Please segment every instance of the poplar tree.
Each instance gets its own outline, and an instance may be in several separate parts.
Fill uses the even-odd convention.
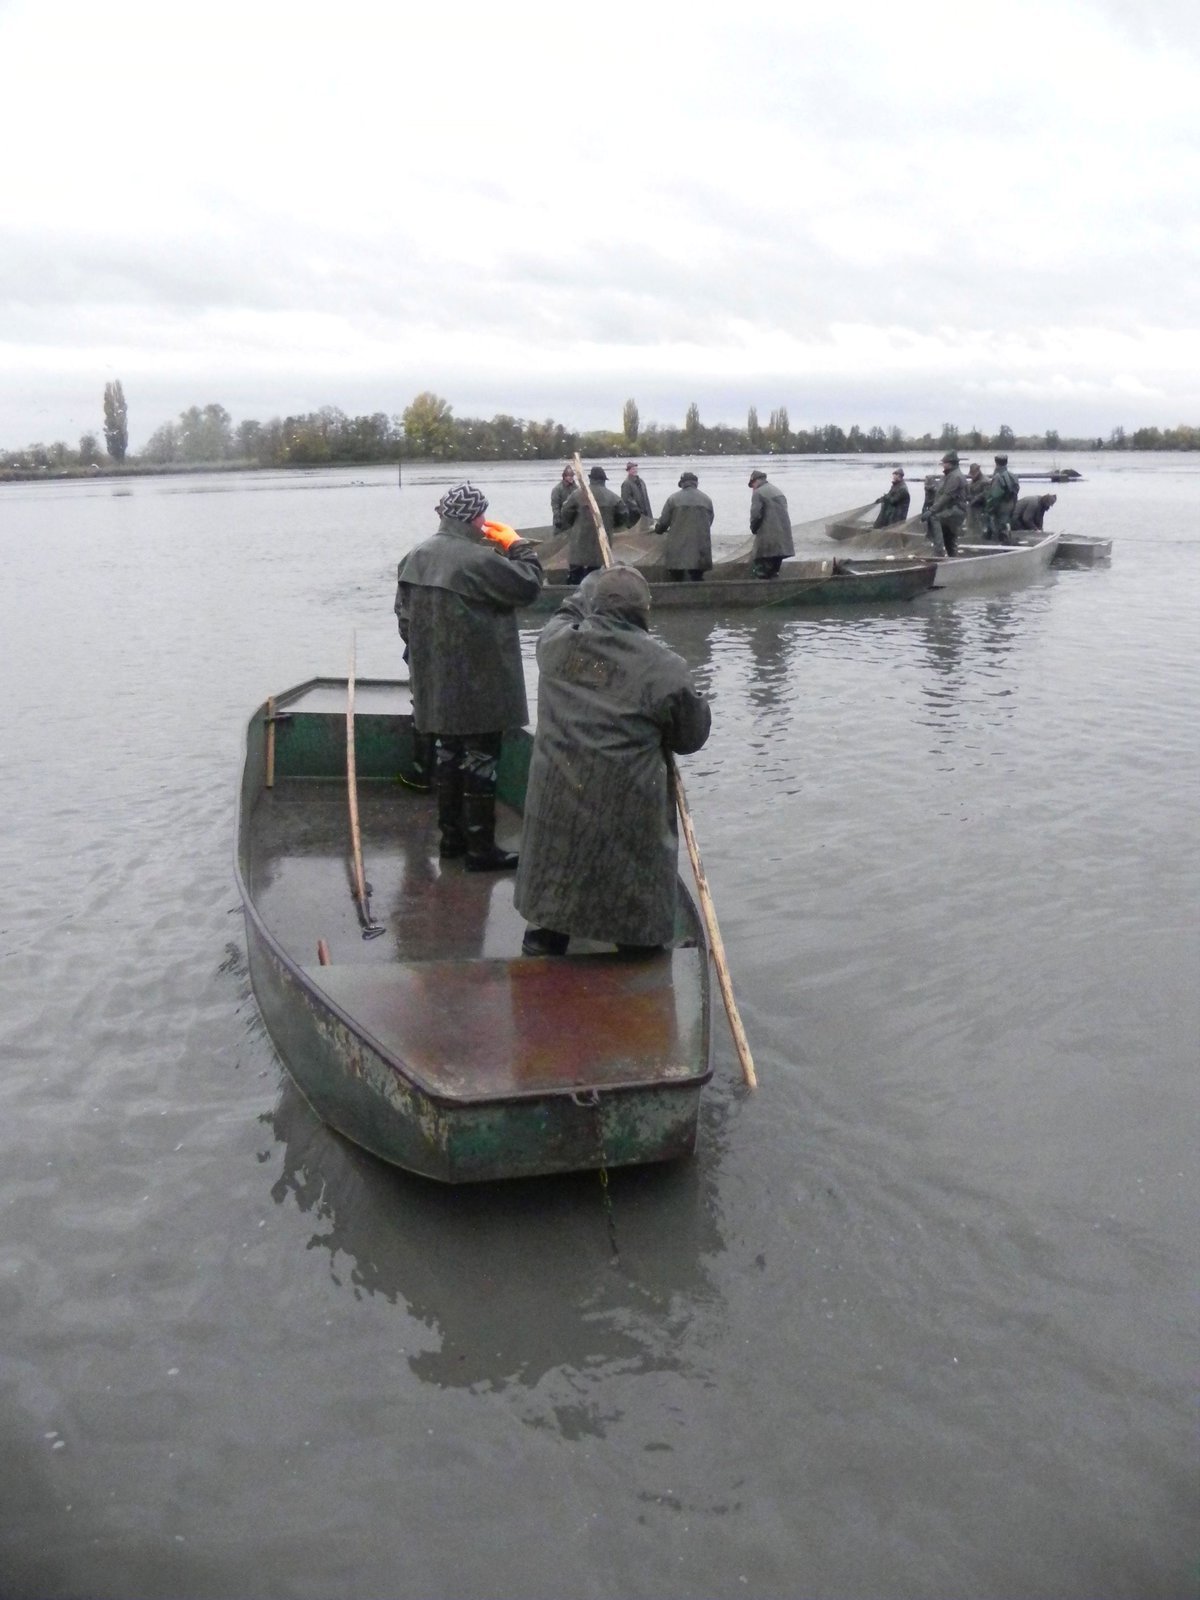
[[[636,442],[638,437],[640,421],[638,408],[635,399],[631,398],[624,403],[623,412],[623,427],[624,437],[631,443]]]
[[[118,463],[124,462],[128,446],[127,407],[121,382],[116,380],[105,385],[103,406],[106,446],[109,456]]]

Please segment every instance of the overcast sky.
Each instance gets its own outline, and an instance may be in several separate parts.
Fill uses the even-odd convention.
[[[462,416],[514,415],[617,428],[626,396],[637,398],[643,423],[679,424],[694,399],[705,422],[744,425],[748,406],[787,406],[793,428],[831,422],[938,432],[942,424],[1106,436],[1114,426],[1200,424],[1200,28],[1196,0],[1010,0],[1001,7],[860,0],[852,7],[752,0],[718,8],[656,0],[608,9],[528,3],[206,0],[202,7],[117,0],[1,0],[0,446],[100,433],[104,383],[123,380],[133,449],[190,404],[222,403],[237,421],[319,409],[398,414],[419,390],[434,389]]]

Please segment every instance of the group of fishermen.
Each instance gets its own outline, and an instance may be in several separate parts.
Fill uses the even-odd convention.
[[[970,539],[1014,545],[1013,531],[1042,530],[1046,511],[1057,502],[1054,493],[1019,498],[1020,481],[1009,468],[1007,454],[995,454],[993,473],[986,478],[979,463],[972,463],[965,478],[960,469],[957,451],[950,449],[942,458],[943,476],[929,475],[924,480],[924,502],[919,514],[936,556],[956,556],[960,532]],[[910,495],[902,467],[894,468],[890,489],[874,503],[881,507],[873,527],[882,528],[901,524],[909,519]]]
[[[562,956],[573,937],[608,943],[629,959],[650,956],[672,940],[675,931],[678,840],[667,757],[700,749],[710,733],[710,709],[682,659],[649,633],[650,588],[634,567],[586,568],[540,634],[537,726],[528,778],[520,850],[508,850],[496,842],[496,780],[503,733],[529,721],[516,613],[536,598],[544,581],[536,546],[505,524],[487,519],[488,500],[476,486],[464,481],[438,502],[439,529],[400,561],[395,608],[409,666],[415,734],[412,763],[402,778],[412,788],[436,791],[439,857],[473,872],[515,871],[514,904],[527,921],[521,949],[528,956]]]
[[[713,502],[699,487],[696,472],[684,470],[656,521],[636,462],[629,461],[619,496],[607,487],[606,470],[597,464],[588,470],[588,490],[576,483],[574,468],[568,464],[550,494],[554,531],[568,534],[568,584],[575,586],[602,564],[598,533],[590,503],[594,501],[606,534],[641,527],[665,537],[663,563],[671,581],[701,581],[713,564],[711,533],[714,517]],[[1020,497],[1020,481],[1009,467],[1007,454],[996,454],[990,476],[975,462],[962,474],[956,449],[941,457],[942,476],[926,476],[920,517],[936,557],[954,557],[962,534],[972,541],[1013,545],[1015,531],[1041,530],[1046,512],[1057,500],[1054,494]],[[751,475],[750,529],[754,540],[751,572],[757,578],[776,577],[785,558],[795,555],[787,496],[758,468]],[[909,520],[910,494],[902,466],[895,467],[889,490],[874,503],[880,508],[873,527],[888,528]]]
[[[569,466],[551,495],[555,529],[568,533],[569,593],[539,634],[537,727],[528,778],[520,850],[496,842],[497,771],[504,731],[525,726],[529,716],[516,614],[536,599],[545,581],[537,546],[508,525],[487,518],[488,498],[471,482],[457,484],[438,501],[439,527],[399,563],[395,610],[410,672],[414,741],[405,784],[436,793],[439,857],[473,872],[515,871],[514,904],[527,922],[521,950],[531,956],[561,956],[573,937],[611,944],[628,957],[643,957],[670,943],[675,929],[678,837],[667,758],[701,749],[710,734],[710,711],[685,662],[649,632],[651,590],[634,566],[605,567],[592,507]],[[936,554],[953,556],[970,510],[978,508],[987,539],[1010,544],[1012,527],[1038,527],[1054,495],[1018,500],[1019,483],[1000,454],[987,481],[976,466],[965,479],[952,449],[942,458],[943,478],[928,479],[924,517]],[[700,581],[712,564],[713,505],[687,470],[652,527],[666,538],[664,563],[674,581]],[[786,496],[757,468],[749,477],[754,576],[771,579],[794,550]],[[648,492],[631,461],[620,497],[607,488],[604,468],[591,467],[588,484],[606,534],[653,519]],[[881,528],[908,520],[909,492],[898,467],[875,524]]]
[[[568,464],[550,494],[554,531],[568,534],[568,584],[574,586],[603,565],[599,536],[591,505],[594,501],[606,534],[649,523],[651,532],[665,537],[663,563],[671,581],[701,581],[713,565],[711,534],[714,517],[713,501],[699,488],[697,473],[687,469],[680,475],[677,489],[667,497],[658,519],[654,519],[649,494],[635,461],[629,461],[619,496],[607,487],[607,472],[597,464],[588,469],[588,490],[576,483],[574,467]],[[786,495],[760,470],[753,471],[747,483],[751,490],[750,527],[754,542],[751,572],[758,578],[776,577],[784,559],[795,554]]]

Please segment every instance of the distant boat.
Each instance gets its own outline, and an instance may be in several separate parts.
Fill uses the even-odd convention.
[[[700,582],[671,580],[662,564],[662,540],[650,533],[622,529],[610,538],[615,562],[636,567],[650,584],[653,611],[682,609],[713,611],[873,604],[911,600],[934,584],[933,571],[923,572],[920,563],[908,563],[902,569],[882,559],[788,558],[775,579],[755,579],[751,569],[752,540],[746,538],[730,556],[718,560]],[[573,591],[566,583],[566,536],[544,528],[521,530],[523,537],[537,541],[547,582],[528,610],[539,614],[553,610]],[[809,535],[814,525],[795,525],[800,539]]]

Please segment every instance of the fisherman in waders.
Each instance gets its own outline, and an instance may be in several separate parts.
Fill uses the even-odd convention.
[[[958,537],[965,519],[967,496],[965,481],[959,468],[957,451],[949,449],[942,458],[943,480],[925,517],[935,555],[941,557],[957,555]]]
[[[496,776],[503,731],[525,725],[528,711],[516,613],[538,595],[544,578],[535,547],[506,525],[484,520],[489,501],[476,486],[463,482],[447,493],[439,504],[441,519],[437,533],[410,551],[399,566],[395,608],[410,664],[414,727],[422,734],[436,738],[436,780],[441,859],[464,857],[469,872],[514,870],[518,857],[495,843]]]
[[[562,956],[573,936],[616,945],[619,954],[645,958],[673,940],[676,924],[678,838],[675,806],[665,754],[694,752],[704,745],[710,731],[710,711],[685,662],[649,632],[650,589],[643,576],[632,567],[616,566],[588,576],[547,622],[538,640],[538,719],[529,773],[514,905],[529,923],[521,949],[528,956]]]
[[[751,473],[748,484],[752,492],[750,512],[750,530],[754,538],[752,573],[755,578],[770,579],[778,575],[783,559],[795,555],[790,518],[786,497],[780,489],[768,482],[766,473],[757,469]]]
[[[708,495],[699,490],[697,474],[685,470],[678,480],[679,488],[668,497],[654,529],[655,533],[666,537],[663,560],[672,581],[702,581],[706,570],[712,567],[711,529],[714,518],[714,506]]]
[[[564,503],[561,512],[563,526],[568,532],[568,585],[578,585],[589,573],[601,569],[603,561],[599,538],[586,491],[578,486]],[[611,538],[616,529],[628,526],[629,514],[622,500],[606,487],[607,474],[602,467],[596,465],[589,469],[588,478],[592,497],[596,502],[606,534]]]
[[[639,475],[638,465],[636,461],[627,462],[625,479],[621,486],[620,497],[626,508],[630,528],[636,528],[642,519],[653,520],[653,514],[647,486]]]
[[[908,518],[910,502],[910,493],[906,483],[903,468],[899,466],[893,470],[891,484],[886,494],[875,501],[880,510],[872,527],[879,528],[891,526],[904,522]]]
[[[991,479],[985,504],[986,524],[985,538],[990,542],[1013,543],[1007,532],[1019,495],[1019,479],[1008,469],[1008,454],[998,454],[994,456],[995,468]]]

